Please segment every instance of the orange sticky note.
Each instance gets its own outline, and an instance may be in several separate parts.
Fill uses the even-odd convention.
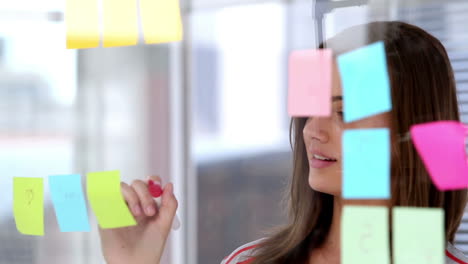
[[[66,0],[65,20],[67,32],[66,34],[67,40],[67,49],[77,49],[98,47],[100,39],[98,13],[98,4],[97,0]]]
[[[103,47],[108,47],[125,46],[136,45],[138,42],[138,29],[137,6],[137,0],[103,0]]]
[[[331,113],[331,96],[332,74],[332,51],[329,49],[317,49],[315,50],[301,50],[292,52],[289,58],[288,105],[288,114],[291,116],[305,117],[312,116],[329,116]]]
[[[183,29],[179,4],[178,0],[140,0],[140,4],[141,22],[144,35],[145,43],[152,44],[182,40],[183,36]]]
[[[31,178],[15,177],[13,180],[13,185],[14,197],[13,201],[14,205],[14,216],[17,229],[21,234],[30,235],[44,236],[44,203],[43,178]]]

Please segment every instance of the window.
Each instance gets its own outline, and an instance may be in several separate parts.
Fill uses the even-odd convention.
[[[197,263],[219,263],[230,251],[244,243],[261,235],[261,230],[265,225],[279,223],[283,213],[277,210],[282,184],[290,172],[290,153],[288,137],[289,121],[286,112],[287,75],[286,24],[286,6],[279,3],[263,3],[259,4],[228,6],[223,8],[195,10],[190,18],[191,45],[190,50],[192,61],[190,68],[191,74],[193,126],[193,158],[196,168],[197,194],[197,223],[198,243],[188,246],[197,248]]]
[[[61,7],[45,1],[43,6],[51,9],[38,10],[37,1],[22,1],[2,4],[0,8],[0,157],[2,161],[0,165],[0,189],[3,199],[0,209],[0,262],[5,263],[20,264],[33,263],[47,253],[47,248],[61,245],[51,237],[44,239],[38,239],[18,233],[13,219],[12,196],[12,180],[14,176],[25,177],[43,177],[56,173],[72,172],[74,164],[75,124],[73,119],[76,99],[76,51],[64,50],[64,42],[61,36],[61,25],[48,16],[57,10]],[[51,223],[51,216],[55,217],[50,203],[45,203],[46,220]],[[69,241],[59,248],[66,251],[74,238],[68,237]]]
[[[468,33],[466,29],[466,23],[468,23],[468,2],[464,1],[433,1],[430,4],[420,5],[416,3],[418,1],[406,1],[404,4],[400,1],[401,5],[398,12],[399,19],[421,27],[439,39],[445,46],[449,55],[455,73],[455,77],[457,84],[459,106],[462,122],[468,123]],[[468,213],[465,214],[455,240],[456,246],[468,254]]]

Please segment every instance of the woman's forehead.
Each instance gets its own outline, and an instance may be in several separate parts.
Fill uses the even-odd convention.
[[[342,95],[342,90],[341,79],[337,65],[334,62],[333,66],[332,83],[332,94],[333,96],[337,96]]]

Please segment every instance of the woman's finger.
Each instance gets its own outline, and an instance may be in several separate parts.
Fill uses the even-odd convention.
[[[142,210],[140,204],[139,198],[137,194],[132,187],[131,187],[127,184],[123,182],[121,182],[121,191],[127,204],[134,216],[138,216],[142,215]]]
[[[176,211],[178,207],[178,202],[173,192],[173,183],[169,183],[164,187],[164,191],[162,197],[162,201],[159,213],[160,218],[161,216],[163,226],[165,230],[170,230]]]
[[[132,186],[138,196],[142,208],[144,212],[147,216],[153,216],[156,214],[157,210],[156,205],[153,199],[153,198],[149,192],[148,187],[146,183],[140,180],[137,180],[133,181]]]
[[[147,177],[147,180],[151,180],[155,182],[155,183],[159,183],[162,187],[162,181],[161,177],[160,177],[156,175],[155,176],[151,176]]]

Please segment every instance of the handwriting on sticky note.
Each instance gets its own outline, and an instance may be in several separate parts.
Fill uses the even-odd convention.
[[[65,20],[67,32],[66,34],[67,40],[67,49],[74,49],[93,48],[99,46],[100,37],[99,32],[98,0],[66,0]]]
[[[144,35],[145,43],[152,44],[176,41],[182,40],[183,36],[183,29],[180,11],[179,2],[178,0],[140,0],[140,4],[141,24]]]
[[[337,58],[343,89],[343,95],[345,100],[344,107],[344,118],[345,122],[350,122],[381,113],[390,111],[392,107],[391,104],[390,83],[388,74],[384,42],[377,42],[375,43],[347,53],[341,55]]]
[[[390,131],[386,128],[376,128],[372,129],[356,129],[346,130],[343,134],[343,197],[347,199],[385,199],[390,197]]]
[[[44,235],[44,225],[43,180],[42,178],[31,178],[15,177],[13,180],[13,193],[14,215],[16,226],[19,232],[26,235],[36,235],[40,236]]]
[[[464,125],[456,121],[439,121],[414,125],[410,129],[411,138],[434,184],[438,189],[443,191],[450,190],[463,189],[468,187],[468,166],[466,156],[465,145],[466,129]]]
[[[292,52],[289,58],[288,105],[288,114],[291,116],[329,116],[331,113],[331,96],[332,74],[332,51],[328,49],[321,49],[319,50],[301,50]]]
[[[67,200],[73,200],[77,199],[78,195],[76,193],[70,192],[68,192],[64,194],[64,198]]]
[[[444,263],[445,242],[444,225],[444,209],[438,208],[394,207],[393,212],[392,231],[393,229],[393,255],[395,264],[440,264]]]
[[[92,208],[97,218],[99,224],[101,228],[115,228],[136,225],[136,222],[128,208],[121,193],[120,186],[120,171],[108,171],[106,172],[96,172],[87,174],[87,188],[88,198]]]
[[[341,260],[341,264],[361,263],[359,264],[374,263],[390,264],[389,236],[388,215],[388,208],[377,206],[345,206],[343,209],[343,214],[341,226],[342,233],[341,244],[342,251]]]
[[[369,222],[370,221],[365,221],[363,224],[363,230],[362,234],[359,237],[359,241],[360,251],[361,249],[362,253],[367,254],[370,252],[370,247],[369,243],[372,242],[373,238],[373,229],[376,228],[372,225],[374,224]]]
[[[34,190],[32,189],[26,189],[25,191],[26,201],[28,206],[31,206],[31,204],[34,198]]]
[[[78,232],[89,231],[90,229],[86,203],[81,182],[81,176],[75,174],[73,175],[59,175],[49,176],[49,187],[51,196],[60,230],[63,232]]]

